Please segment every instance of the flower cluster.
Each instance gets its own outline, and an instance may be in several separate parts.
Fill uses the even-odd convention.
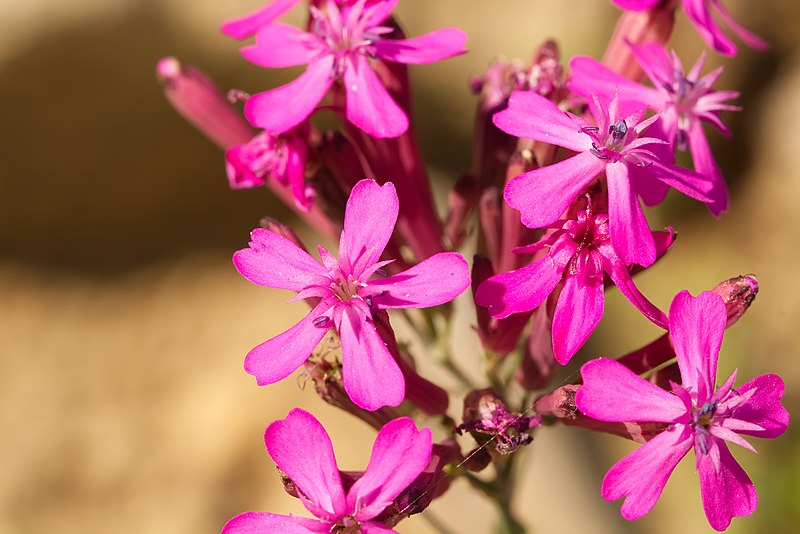
[[[618,7],[648,16],[635,21],[623,13],[603,61],[581,55],[562,65],[555,42],[545,42],[528,62],[498,60],[469,84],[478,97],[472,167],[454,182],[443,221],[439,216],[414,131],[407,65],[436,62],[465,53],[466,33],[451,27],[408,39],[393,12],[398,0],[308,0],[304,30],[278,20],[301,0],[275,0],[262,8],[221,26],[229,37],[255,40],[240,50],[245,60],[267,69],[306,65],[300,77],[282,87],[232,95],[245,102],[242,113],[200,71],[167,57],[156,69],[175,108],[225,150],[225,166],[231,188],[268,187],[306,222],[339,245],[337,255],[318,245],[315,258],[289,227],[267,217],[251,233],[249,245],[232,255],[236,271],[256,285],[295,292],[290,302],[304,301],[311,310],[296,324],[250,350],[243,365],[261,386],[276,383],[300,369],[325,401],[354,415],[378,431],[369,463],[363,473],[338,469],[330,438],[316,417],[298,408],[266,428],[265,443],[287,489],[316,519],[251,511],[232,518],[223,533],[389,533],[399,521],[424,510],[460,476],[497,503],[503,531],[522,532],[511,508],[515,457],[532,444],[539,425],[556,422],[633,439],[643,445],[610,469],[600,491],[606,500],[624,499],[622,517],[636,519],[652,510],[672,470],[694,448],[704,510],[713,529],[724,530],[734,517],[752,514],[757,502],[754,485],[728,450],[727,442],[755,450],[742,436],[776,438],[788,428],[789,416],[781,401],[785,385],[777,375],[762,375],[735,388],[736,372],[718,386],[716,372],[724,330],[744,314],[759,288],[753,276],[730,279],[695,298],[681,290],[666,314],[634,284],[634,276],[663,258],[675,243],[673,228],[651,230],[644,210],[662,203],[670,188],[704,204],[715,217],[729,209],[729,193],[703,128],[706,123],[730,136],[720,114],[741,109],[730,102],[739,92],[714,89],[722,68],[703,74],[704,55],[686,72],[677,54],[665,48],[678,2],[662,0],[612,0]],[[616,287],[646,319],[665,331],[654,343],[616,359],[593,359],[572,374],[576,382],[554,384],[555,369],[576,359],[604,315],[605,292]],[[682,0],[684,11],[714,50],[732,56],[737,49],[710,16],[711,7],[745,43],[760,49],[764,43],[734,22],[719,0]],[[450,325],[471,312],[451,303],[471,286],[475,328],[487,365],[480,383],[450,346]],[[438,364],[460,386],[446,388],[424,376],[421,361]],[[477,238],[472,266],[455,250],[472,237]],[[332,128],[315,119],[317,110],[334,111],[340,122]],[[454,394],[463,396],[460,422],[446,414]],[[692,169],[675,164],[688,150]],[[472,475],[492,465],[495,478]],[[396,334],[392,322],[403,322],[402,336]],[[413,417],[437,428],[419,428]]]

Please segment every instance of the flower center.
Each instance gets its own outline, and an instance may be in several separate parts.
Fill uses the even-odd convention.
[[[353,534],[361,532],[359,522],[354,519],[353,517],[347,516],[338,523],[332,526],[330,532],[333,534]]]
[[[628,130],[628,126],[624,120],[619,120],[608,128],[608,132],[604,139],[600,139],[598,127],[585,127],[581,129],[583,133],[589,135],[592,140],[592,147],[589,151],[599,159],[604,160],[610,160],[615,163],[620,160],[622,156],[621,152],[625,148]]]
[[[344,60],[349,54],[360,53],[369,54],[371,45],[378,39],[379,35],[368,32],[365,27],[368,21],[363,15],[363,3],[357,3],[350,6],[344,5],[341,11],[334,0],[330,0],[325,4],[324,11],[314,6],[310,8],[312,20],[312,31],[326,43],[335,58],[333,69],[335,78],[341,77],[344,72]]]
[[[355,297],[359,297],[358,290],[365,285],[350,274],[345,277],[343,273],[339,272],[338,275],[338,279],[334,279],[331,283],[331,288],[336,296],[343,301],[347,301]]]

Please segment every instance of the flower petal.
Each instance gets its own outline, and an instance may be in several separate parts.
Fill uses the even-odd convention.
[[[380,308],[425,308],[439,305],[452,300],[462,293],[470,285],[469,266],[463,257],[457,253],[439,253],[405,271],[385,278],[369,281],[367,289],[370,294],[375,295],[375,304]]]
[[[722,54],[728,56],[736,56],[737,49],[732,40],[725,35],[711,15],[708,0],[683,0],[683,5],[685,13],[700,34],[704,41],[711,47]]]
[[[692,446],[692,432],[687,425],[677,425],[662,432],[621,460],[609,470],[602,483],[602,495],[606,500],[611,501],[625,497],[621,510],[621,515],[628,520],[638,519],[648,513],[656,503],[670,475],[678,463],[687,453]]]
[[[784,383],[780,376],[772,374],[758,376],[737,388],[738,394],[743,395],[752,390],[756,390],[748,401],[737,408],[725,423],[732,423],[737,420],[759,425],[764,430],[757,430],[735,429],[738,433],[750,435],[762,438],[774,438],[784,433],[788,425],[790,415],[781,402],[784,392]]]
[[[548,166],[529,171],[510,180],[504,189],[504,198],[509,205],[520,212],[522,224],[530,228],[540,228],[555,222],[583,190],[606,167],[605,163],[588,152],[582,152],[570,158]]]
[[[335,296],[323,300],[304,318],[288,330],[253,348],[246,356],[244,366],[246,372],[255,376],[258,385],[267,385],[279,381],[293,373],[310,355],[328,331],[327,327],[318,326],[314,324],[315,320],[330,310],[336,300]]]
[[[642,294],[635,285],[628,270],[618,257],[613,247],[602,244],[599,249],[603,255],[604,269],[626,298],[653,323],[665,329],[668,329],[668,320],[665,314]],[[671,238],[671,233],[661,233],[667,236],[658,235],[661,251],[657,245],[657,256],[663,255]]]
[[[466,52],[464,47],[467,37],[466,33],[457,28],[442,28],[415,38],[398,40],[388,39],[380,39],[375,42],[375,55],[381,60],[407,64],[422,64],[434,62],[449,58]]]
[[[711,188],[706,195],[711,199],[707,203],[708,210],[715,216],[719,216],[728,209],[729,197],[725,181],[719,169],[708,144],[701,121],[693,121],[688,133],[690,151],[695,169],[711,181]]]
[[[353,402],[363,409],[373,411],[385,406],[397,406],[403,401],[405,394],[405,382],[400,370],[374,326],[353,306],[345,304],[342,308],[341,320],[338,326],[341,337],[343,376],[345,390]]]
[[[360,521],[372,519],[385,509],[391,502],[419,476],[428,464],[431,455],[432,443],[431,431],[426,428],[418,430],[410,418],[402,417],[386,424],[379,433],[374,443],[370,460],[363,476],[357,480],[348,493],[347,499],[348,511],[355,514],[355,518]]]
[[[553,318],[552,340],[555,359],[562,365],[566,365],[572,357],[584,344],[596,327],[602,317],[604,306],[604,290],[601,276],[598,281],[591,277],[583,277],[579,274],[567,276],[556,306]]]
[[[550,295],[562,278],[561,274],[554,265],[551,257],[547,256],[525,267],[489,278],[480,285],[475,294],[475,301],[479,306],[488,307],[491,315],[496,318],[505,318],[512,314],[529,311],[535,309]]]
[[[249,248],[237,251],[233,256],[233,263],[238,272],[248,280],[261,286],[298,291],[315,284],[324,283],[327,272],[322,264],[289,240],[263,228],[257,228],[252,231]]]
[[[230,37],[237,39],[244,39],[253,35],[261,28],[271,23],[277,18],[297,4],[300,0],[275,0],[267,5],[242,17],[230,20],[222,24],[220,28],[223,33]]]
[[[722,440],[714,439],[715,444],[719,452],[719,470],[716,466],[710,454],[703,454],[698,459],[698,470],[703,507],[710,525],[717,531],[723,531],[729,526],[732,518],[750,515],[755,511],[758,499],[752,482],[739,464],[735,460]]]
[[[546,98],[532,91],[513,91],[509,98],[508,107],[493,116],[493,123],[501,130],[517,137],[532,139],[564,147],[577,152],[584,152],[590,150],[592,141],[589,136],[581,132],[580,128],[567,114]]]
[[[326,45],[316,36],[287,24],[276,22],[262,28],[257,32],[255,45],[243,47],[241,53],[245,59],[256,65],[268,68],[280,68],[307,64],[324,52]]]
[[[635,11],[643,11],[652,8],[662,0],[611,0],[613,4],[617,5],[620,9]]]
[[[347,59],[344,75],[344,84],[346,92],[346,116],[349,121],[368,134],[377,138],[391,138],[400,136],[407,131],[409,124],[407,115],[393,99],[369,63],[368,59],[363,54],[354,54]]]
[[[267,450],[279,469],[289,477],[304,495],[303,504],[315,515],[323,519],[335,520],[346,515],[346,500],[339,472],[330,439],[324,428],[314,416],[303,410],[295,408],[284,419],[273,422],[266,430],[264,437]]]
[[[617,361],[606,358],[599,358],[588,362],[581,367],[583,384],[576,394],[576,404],[580,411],[594,419],[611,422],[657,422],[668,423],[677,422],[687,416],[686,408],[683,402],[676,396],[640,377]]]
[[[610,70],[594,58],[586,56],[577,56],[570,60],[569,67],[572,74],[568,87],[575,92],[588,98],[592,95],[600,96],[606,99],[612,99],[616,93],[622,105],[621,115],[625,116],[639,109],[645,105],[657,110],[664,109],[664,97],[655,89],[632,81]]]
[[[366,269],[374,265],[379,259],[392,235],[398,214],[399,206],[397,194],[394,186],[390,181],[381,186],[373,180],[361,180],[353,187],[346,205],[343,230],[340,237],[339,252],[340,267],[357,277]]]
[[[675,296],[669,310],[669,329],[680,370],[683,386],[687,389],[697,392],[699,396],[698,403],[705,402],[715,390],[717,364],[727,318],[725,304],[720,296],[710,292],[703,292],[695,298],[685,289]]]
[[[329,533],[332,524],[311,519],[293,516],[287,516],[262,512],[247,512],[236,516],[228,521],[222,529],[222,534],[263,534],[267,532],[279,532],[283,534],[298,534]]]
[[[654,263],[656,258],[655,243],[635,190],[629,178],[627,168],[624,163],[610,163],[606,168],[608,191],[609,230],[613,246],[621,260],[627,265],[635,263],[645,267]]]
[[[311,62],[304,73],[292,82],[277,88],[250,96],[245,105],[244,112],[247,119],[250,123],[275,134],[284,132],[296,126],[306,119],[325,95],[333,81],[332,73],[334,57],[330,54]]]

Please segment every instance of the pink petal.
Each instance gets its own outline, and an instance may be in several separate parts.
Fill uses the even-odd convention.
[[[742,41],[755,50],[762,51],[769,49],[770,45],[764,40],[751,32],[736,22],[725,7],[719,2],[714,2],[714,5],[717,9],[719,16]]]
[[[685,289],[675,296],[669,310],[669,329],[681,374],[683,387],[697,392],[701,399],[697,402],[704,402],[714,391],[716,379],[717,363],[725,328],[727,316],[725,305],[720,296],[710,292],[703,292],[695,298]]]
[[[587,98],[594,94],[609,99],[613,98],[616,93],[623,104],[622,115],[627,115],[645,105],[657,110],[664,109],[664,98],[658,90],[632,81],[610,70],[597,60],[587,56],[576,56],[571,59],[569,65],[572,77],[568,85],[571,90]]]
[[[289,240],[266,229],[257,228],[252,231],[249,248],[237,251],[233,256],[233,263],[238,272],[248,280],[259,285],[272,288],[299,291],[311,285],[324,283],[327,278],[327,271],[322,264]]]
[[[409,125],[408,118],[405,113],[393,99],[369,63],[368,59],[363,54],[354,54],[349,57],[344,72],[344,84],[346,92],[346,115],[348,120],[368,134],[377,138],[387,138],[398,137],[407,131]]]
[[[247,120],[252,124],[275,134],[284,132],[296,126],[307,118],[327,92],[333,81],[332,74],[334,56],[327,55],[311,62],[304,73],[292,82],[272,90],[253,95],[247,100],[244,110]]]
[[[676,75],[675,71],[675,67],[669,55],[663,47],[654,43],[650,43],[639,46],[631,42],[627,42],[636,60],[656,87],[660,87],[666,84],[671,85]],[[663,109],[663,105],[659,109]]]
[[[265,433],[265,443],[269,454],[282,472],[286,474],[300,490],[304,496],[303,503],[313,514],[323,519],[335,520],[346,515],[346,500],[332,445],[329,436],[319,421],[306,411],[295,408],[284,419],[271,423]]]
[[[237,39],[243,39],[251,36],[256,33],[259,29],[267,25],[297,4],[300,0],[275,0],[267,5],[245,16],[230,20],[222,24],[220,28],[222,32],[230,37]]]
[[[784,382],[778,375],[769,374],[759,376],[737,388],[739,394],[743,395],[751,390],[755,390],[753,396],[745,403],[737,408],[730,419],[725,422],[738,420],[759,425],[764,430],[753,430],[737,429],[737,432],[762,438],[774,438],[784,433],[789,423],[789,414],[781,402],[784,392]]]
[[[594,419],[612,422],[655,422],[672,423],[688,417],[684,403],[676,396],[640,377],[615,360],[600,358],[588,362],[581,367],[583,384],[576,395],[576,404],[583,413]]]
[[[234,145],[226,151],[225,155],[226,165],[226,172],[229,182],[229,186],[233,189],[240,189],[251,188],[261,186],[266,183],[266,176],[255,174],[248,163],[243,157],[243,153],[247,150],[245,145]]]
[[[707,194],[710,200],[707,204],[709,211],[715,216],[719,216],[728,209],[729,197],[725,181],[718,167],[708,144],[701,121],[693,121],[688,133],[690,149],[695,169],[711,181],[711,189]]]
[[[677,425],[660,433],[638,449],[620,460],[606,475],[602,484],[602,495],[606,500],[611,501],[625,497],[621,510],[621,515],[628,520],[638,519],[648,513],[656,503],[670,475],[680,460],[686,455],[693,443],[691,430],[685,425]]]
[[[373,266],[379,259],[392,235],[398,214],[399,206],[397,195],[394,185],[390,182],[381,186],[373,180],[361,180],[353,187],[346,205],[344,224],[339,246],[339,260],[344,268],[357,277],[366,269]]]
[[[737,49],[733,42],[724,34],[712,17],[709,10],[708,0],[683,0],[684,11],[708,45],[724,55],[729,56],[736,56]]]
[[[710,525],[717,531],[723,531],[729,526],[732,518],[750,515],[755,511],[758,499],[752,482],[721,440],[715,440],[719,453],[719,471],[709,453],[698,458],[698,469],[703,507]]]
[[[577,152],[584,152],[590,150],[592,141],[589,136],[581,132],[580,128],[567,114],[546,98],[532,91],[513,91],[510,96],[507,108],[493,115],[493,123],[501,130],[517,137],[532,139],[564,147]]]
[[[343,305],[341,322],[338,326],[341,338],[343,375],[345,390],[353,402],[363,409],[373,411],[385,406],[397,406],[402,402],[405,395],[405,384],[402,373],[373,325],[360,312],[350,305]]]
[[[380,308],[425,308],[439,305],[452,300],[462,293],[470,285],[469,266],[459,253],[439,253],[405,271],[385,278],[368,281],[368,292],[375,296],[375,304]]]
[[[467,37],[466,33],[457,28],[443,28],[414,38],[398,40],[386,39],[380,39],[375,42],[375,54],[377,58],[386,61],[408,64],[422,64],[435,62],[465,53],[464,47]]]
[[[650,170],[656,178],[662,181],[678,191],[696,200],[706,203],[711,200],[708,194],[712,187],[712,183],[709,178],[692,170],[659,161],[648,161]]]
[[[618,257],[612,247],[608,247],[608,249],[602,248],[604,267],[605,270],[626,298],[653,323],[665,329],[668,329],[668,320],[665,314],[642,294],[635,285],[628,270]],[[659,235],[659,241],[662,245],[660,255],[657,247],[657,256],[662,256],[668,246],[665,238]]]
[[[552,340],[555,359],[562,365],[566,365],[572,357],[583,345],[592,333],[602,317],[604,306],[604,297],[602,277],[597,280],[587,277],[583,277],[579,274],[567,276],[556,306],[553,318]]]
[[[241,51],[244,58],[256,65],[268,68],[280,68],[307,64],[325,51],[327,47],[319,38],[312,34],[303,31],[293,26],[277,22],[261,28],[257,33],[255,45],[243,47]]]
[[[611,0],[613,4],[617,5],[620,9],[635,11],[643,11],[651,8],[660,2],[662,0]]]
[[[263,534],[269,532],[279,532],[283,534],[300,534],[329,533],[332,524],[316,520],[292,516],[287,516],[261,512],[247,512],[236,516],[227,522],[222,530],[222,534]]]
[[[561,274],[554,266],[551,257],[547,256],[525,267],[489,278],[480,285],[475,294],[475,301],[479,306],[488,307],[491,315],[496,318],[505,318],[512,314],[528,311],[535,309],[550,295],[562,278]]]
[[[548,166],[533,170],[518,176],[509,181],[504,190],[504,198],[509,205],[520,212],[522,224],[530,228],[540,228],[550,224],[557,220],[574,200],[584,189],[606,167],[605,163],[588,152],[582,152],[570,158]]]
[[[365,22],[365,27],[370,28],[380,24],[387,19],[395,8],[399,0],[373,0],[364,10],[363,18]]]
[[[369,463],[363,476],[357,480],[348,493],[347,502],[349,513],[355,513],[355,518],[360,521],[372,519],[385,509],[405,489],[419,476],[428,464],[431,455],[432,441],[431,431],[426,428],[418,430],[411,418],[403,417],[385,424],[376,438]]]
[[[645,267],[655,262],[656,257],[654,240],[636,193],[629,178],[627,167],[623,162],[608,164],[606,168],[608,191],[609,230],[612,243],[620,259],[627,265],[635,263]]]
[[[329,311],[337,299],[333,296],[323,300],[304,318],[288,330],[253,348],[246,356],[244,366],[246,372],[256,377],[258,385],[272,384],[285,378],[297,369],[308,358],[329,329],[323,326],[315,326],[314,321]]]

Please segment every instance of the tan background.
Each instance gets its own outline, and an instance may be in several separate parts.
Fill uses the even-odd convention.
[[[304,312],[301,305],[282,307],[289,295],[249,285],[229,264],[232,251],[245,245],[248,231],[264,213],[291,220],[264,190],[233,192],[227,189],[220,153],[172,112],[162,98],[152,72],[158,57],[173,54],[210,72],[224,86],[254,91],[290,78],[293,72],[270,73],[247,64],[236,55],[237,44],[216,33],[217,22],[260,5],[258,1],[218,2],[208,0],[0,1],[0,442],[0,533],[215,533],[229,517],[244,510],[301,511],[296,501],[284,495],[261,439],[264,427],[297,404],[314,412],[330,430],[342,468],[364,467],[373,434],[366,426],[323,405],[293,378],[271,388],[258,388],[240,366],[247,349],[290,325]],[[777,371],[787,380],[786,406],[796,415],[800,374],[797,362],[800,164],[800,16],[795,0],[727,1],[737,19],[775,45],[766,55],[743,49],[738,59],[724,61],[728,71],[718,86],[741,89],[745,113],[725,117],[736,133],[732,144],[713,139],[733,194],[732,211],[717,222],[697,203],[676,196],[650,219],[653,225],[671,224],[682,234],[671,256],[640,278],[640,288],[664,308],[680,288],[699,292],[730,276],[753,271],[763,287],[749,315],[727,334],[720,374],[738,366],[742,378]],[[473,99],[465,88],[468,75],[479,71],[498,53],[524,57],[545,37],[559,38],[566,55],[600,53],[618,13],[604,0],[404,0],[397,12],[411,36],[445,25],[461,26],[469,35],[470,54],[438,65],[413,68],[417,112],[424,150],[442,191],[467,164]],[[709,529],[703,517],[691,459],[682,463],[652,514],[633,524],[619,519],[618,504],[606,504],[598,494],[601,476],[629,446],[615,439],[561,428],[543,430],[527,454],[516,510],[538,532],[705,532]],[[734,451],[757,485],[762,504],[752,518],[735,520],[731,532],[793,531],[800,522],[800,459],[796,423],[782,440],[755,443],[760,452]],[[583,357],[619,354],[654,336],[656,332],[613,292],[607,317]],[[458,484],[433,510],[458,532],[488,532],[493,519],[490,506]],[[702,50],[699,38],[681,14],[674,43],[688,63]],[[432,532],[419,517],[400,526],[401,532]],[[480,368],[478,356],[464,352],[465,365]],[[475,343],[465,329],[463,344]]]

